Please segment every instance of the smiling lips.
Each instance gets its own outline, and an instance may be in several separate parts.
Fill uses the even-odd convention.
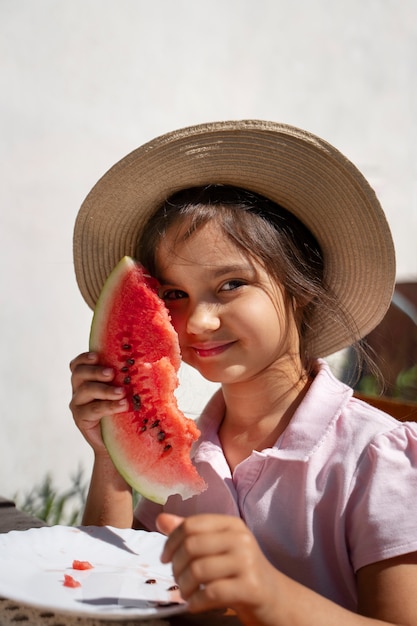
[[[236,342],[232,341],[227,343],[207,343],[191,345],[190,348],[200,357],[204,358],[218,355],[222,353],[232,346]]]

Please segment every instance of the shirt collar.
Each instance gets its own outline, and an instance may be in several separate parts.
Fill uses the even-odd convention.
[[[353,390],[338,380],[332,373],[327,363],[320,358],[315,365],[314,378],[310,387],[284,432],[274,446],[256,454],[303,461],[307,460],[326,438],[327,433],[352,395]],[[217,433],[225,411],[225,405],[221,388],[211,398],[202,413],[198,421],[198,425],[201,435],[196,447],[196,458],[199,450],[203,451],[212,450],[221,446]]]

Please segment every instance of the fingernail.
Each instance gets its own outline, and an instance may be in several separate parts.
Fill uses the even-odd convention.
[[[94,352],[91,352],[87,353],[87,357],[89,360],[93,360],[97,357],[96,356]]]
[[[114,373],[113,372],[112,368],[104,368],[102,371],[103,375],[106,376],[110,376]]]
[[[114,389],[114,393],[118,395],[122,395],[120,394],[124,393],[124,389],[121,387],[115,387]]]

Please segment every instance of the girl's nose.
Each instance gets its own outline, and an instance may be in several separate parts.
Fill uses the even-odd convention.
[[[189,313],[187,320],[187,332],[190,334],[201,334],[205,332],[216,331],[220,326],[220,320],[216,305],[204,302],[205,303],[198,303]]]

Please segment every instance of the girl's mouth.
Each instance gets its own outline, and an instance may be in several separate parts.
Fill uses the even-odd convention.
[[[195,345],[190,346],[191,348],[199,357],[204,358],[216,356],[224,352],[232,346],[236,342],[227,342],[229,343],[215,344],[211,343]]]

